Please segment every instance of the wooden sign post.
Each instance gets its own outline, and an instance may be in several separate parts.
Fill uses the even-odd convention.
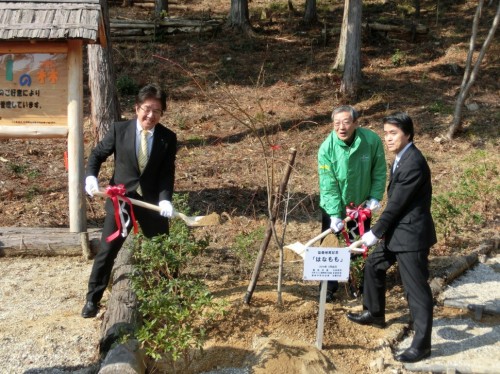
[[[85,198],[83,190],[84,169],[83,110],[83,67],[82,48],[85,43],[99,43],[105,46],[106,40],[102,12],[99,0],[12,0],[0,3],[0,18],[4,20],[0,26],[0,138],[67,138],[68,170],[69,221],[70,233],[87,232]]]
[[[350,251],[345,248],[335,248],[309,247],[305,249],[304,264],[304,280],[315,281],[321,281],[320,301],[318,318],[316,347],[322,350],[323,338],[327,282],[329,280],[336,280],[340,282],[347,282],[349,277],[350,263]]]

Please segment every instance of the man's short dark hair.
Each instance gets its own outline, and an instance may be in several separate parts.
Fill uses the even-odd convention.
[[[359,117],[359,113],[357,112],[355,108],[349,105],[344,105],[342,106],[336,107],[332,112],[331,119],[333,120],[335,115],[339,113],[347,112],[350,113],[351,117],[353,120],[353,122],[357,122],[356,121]]]
[[[155,99],[161,102],[162,111],[165,111],[167,107],[166,103],[167,99],[167,95],[166,91],[161,88],[158,84],[152,83],[153,84],[148,84],[142,88],[141,88],[136,97],[136,104],[141,105],[145,101],[149,99]]]
[[[395,126],[402,130],[405,135],[409,135],[409,141],[413,141],[414,133],[414,129],[413,122],[411,118],[407,113],[403,112],[396,112],[392,114],[383,118],[383,124],[390,124]]]

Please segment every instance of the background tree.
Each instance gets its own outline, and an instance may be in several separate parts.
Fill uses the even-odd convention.
[[[237,28],[247,34],[253,34],[253,30],[250,24],[249,15],[248,0],[231,0],[231,4],[230,13],[228,18],[228,22],[229,26]]]
[[[343,19],[340,38],[336,59],[334,63],[333,69],[343,72],[343,76],[340,90],[343,95],[350,96],[355,96],[361,81],[361,38],[362,26],[361,22],[362,18],[362,0],[345,0]]]
[[[102,139],[108,130],[111,123],[121,118],[121,112],[115,85],[115,79],[111,41],[109,16],[107,4],[107,0],[101,0],[102,15],[106,37],[107,45],[103,46],[96,44],[89,44],[87,48],[89,71],[89,86],[91,98],[91,109],[92,131],[96,142]]]
[[[157,17],[161,17],[163,13],[164,14],[168,14],[168,0],[155,0],[155,14]]]
[[[305,1],[305,5],[304,22],[307,24],[311,24],[316,23],[318,19],[317,16],[316,0],[307,0]]]
[[[452,123],[446,135],[447,140],[451,140],[457,132],[462,129],[462,109],[469,92],[477,77],[481,63],[492,41],[498,25],[500,17],[500,1],[498,1],[496,13],[488,34],[484,41],[476,61],[472,69],[472,63],[477,37],[479,22],[482,12],[484,0],[479,0],[473,23],[468,55],[467,57],[463,79],[455,105],[454,113]]]

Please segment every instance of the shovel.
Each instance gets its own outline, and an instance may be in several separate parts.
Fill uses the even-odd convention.
[[[322,239],[332,232],[330,228],[308,241],[305,245],[299,242],[294,243],[286,246],[283,248],[290,249],[301,257],[304,258],[304,254],[305,250],[319,240]],[[353,243],[348,247],[351,251],[358,252],[364,252],[364,250],[357,248],[364,243],[360,240]],[[345,217],[344,222],[346,223],[352,219],[349,217]]]
[[[220,224],[219,218],[218,214],[214,213],[207,216],[186,216],[185,214],[178,212],[174,210],[173,217],[182,219],[188,226],[198,227],[216,225]],[[160,212],[159,206],[141,201],[133,198],[128,198],[129,201],[134,205],[140,206],[149,209]],[[109,197],[105,192],[101,191],[94,191],[92,195],[103,197]],[[124,201],[124,198],[120,196],[116,196],[121,200]]]
[[[304,259],[305,250],[319,240],[325,237],[329,234],[332,233],[332,229],[328,229],[323,232],[310,240],[305,244],[298,242],[285,246],[284,248],[289,249],[296,253]],[[363,243],[362,239],[352,243],[348,248],[352,252],[356,252],[363,253],[365,249],[359,248]]]

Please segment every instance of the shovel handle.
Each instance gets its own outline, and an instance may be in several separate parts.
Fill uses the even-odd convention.
[[[156,211],[159,212],[162,210],[159,207],[159,206],[142,201],[136,199],[130,198],[128,198],[132,204]],[[104,197],[106,198],[109,197],[105,192],[99,191],[94,191],[93,194],[97,196]],[[124,201],[123,197],[119,196],[117,196],[120,200]]]
[[[359,247],[364,244],[363,240],[359,240],[354,242],[347,248],[352,252],[364,253],[365,251],[364,249],[360,248]]]
[[[317,241],[325,237],[329,234],[333,232],[332,231],[330,228],[308,241],[304,246],[307,248],[309,247]]]

